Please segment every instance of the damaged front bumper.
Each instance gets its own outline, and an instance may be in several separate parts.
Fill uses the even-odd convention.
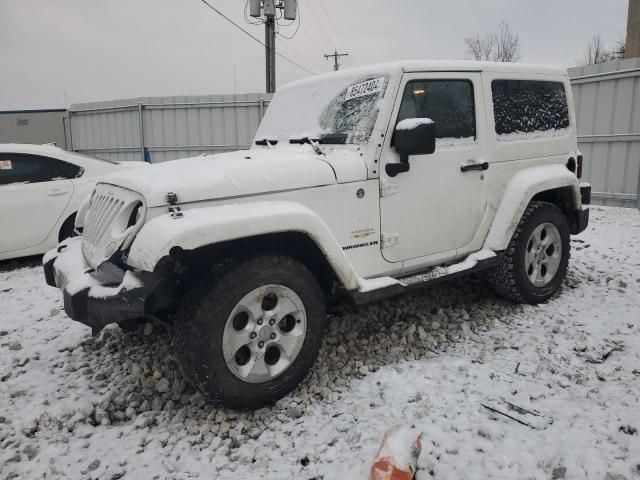
[[[108,324],[141,318],[146,315],[145,306],[147,300],[154,290],[158,282],[151,273],[126,271],[114,267],[108,274],[97,272],[87,264],[82,251],[82,237],[75,237],[62,242],[58,247],[48,252],[43,259],[45,278],[48,285],[59,288],[63,292],[65,313],[74,320],[91,327],[94,335]]]

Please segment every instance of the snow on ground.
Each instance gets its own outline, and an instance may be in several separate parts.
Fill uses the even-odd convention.
[[[61,310],[60,292],[46,286],[37,260],[0,263],[0,478],[92,478],[347,479],[365,478],[385,430],[395,425],[408,425],[424,435],[417,479],[640,479],[640,215],[636,210],[593,207],[591,229],[573,240],[569,275],[559,296],[539,307],[514,305],[495,297],[480,276],[354,310],[342,308],[334,311],[317,367],[299,389],[272,407],[248,414],[212,408],[180,378],[171,354],[169,336],[150,327],[127,335],[114,326],[92,340],[88,328],[69,320]],[[536,430],[490,411],[481,405],[490,395],[538,412],[553,422]]]

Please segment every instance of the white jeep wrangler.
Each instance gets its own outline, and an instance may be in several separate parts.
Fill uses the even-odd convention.
[[[325,300],[347,299],[360,304],[484,269],[497,290],[511,299],[535,304],[549,299],[558,289],[566,273],[570,246],[569,237],[587,227],[590,185],[579,186],[582,157],[578,150],[570,85],[565,71],[550,67],[466,62],[404,62],[348,70],[296,82],[277,91],[250,150],[166,162],[147,169],[118,172],[102,180],[76,218],[82,236],[66,240],[43,258],[47,283],[63,290],[66,314],[93,328],[94,334],[111,322],[126,326],[139,318],[151,318],[170,325],[183,371],[211,402],[238,409],[253,409],[273,402],[291,391],[307,375],[317,356],[326,322]]]

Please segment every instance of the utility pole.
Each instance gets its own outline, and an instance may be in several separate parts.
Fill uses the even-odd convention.
[[[338,53],[336,49],[333,54],[326,54],[324,55],[325,59],[332,57],[334,58],[334,71],[338,71],[340,66],[339,62],[338,61],[339,57],[346,56],[350,55],[348,54],[350,53]]]
[[[276,13],[278,8],[283,11],[283,18],[286,20],[295,20],[297,13],[297,0],[250,0],[250,16],[256,18],[261,18],[265,26],[265,55],[266,77],[266,93],[274,93],[276,88],[276,47],[275,43],[276,39]]]
[[[266,16],[265,27],[265,48],[266,82],[266,93],[274,93],[276,88],[276,48],[275,43],[276,39],[275,24],[275,20],[274,16]]]
[[[625,58],[635,58],[640,57],[640,0],[629,0],[626,46],[625,51]]]

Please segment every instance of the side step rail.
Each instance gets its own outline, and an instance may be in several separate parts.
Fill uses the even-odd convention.
[[[417,289],[429,287],[460,277],[490,268],[496,265],[499,259],[495,252],[488,250],[482,250],[465,258],[462,262],[446,266],[439,266],[407,276],[395,278],[391,277],[384,277],[361,281],[362,285],[360,289],[348,292],[355,303],[360,305],[399,295]]]

